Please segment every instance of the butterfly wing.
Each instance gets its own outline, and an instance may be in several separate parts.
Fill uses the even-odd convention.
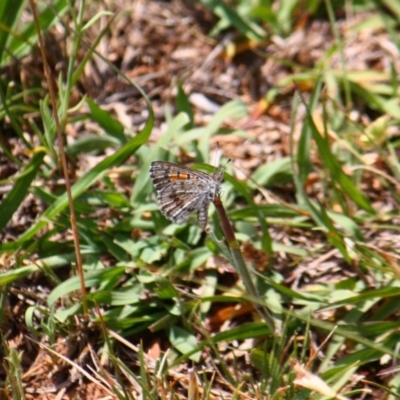
[[[183,181],[192,181],[195,187],[195,181],[204,181],[206,182],[211,179],[209,175],[201,171],[196,171],[189,168],[178,165],[173,163],[162,161],[156,161],[151,163],[150,170],[150,175],[153,181],[153,185],[157,191],[161,190],[166,184],[174,182]]]
[[[204,231],[207,223],[207,212],[210,201],[214,198],[215,192],[219,190],[219,186],[220,180],[216,181],[214,177],[200,171],[196,171],[176,164],[162,161],[151,162],[150,173],[153,183],[158,195],[158,201],[161,211],[166,218],[176,223],[181,223],[187,220],[190,215],[194,212],[198,212],[199,225]]]
[[[187,220],[192,213],[197,212],[204,207],[208,208],[208,200],[204,193],[184,191],[181,184],[178,188],[174,188],[176,184],[170,185],[158,193],[158,201],[161,211],[166,218],[176,223],[181,223]]]

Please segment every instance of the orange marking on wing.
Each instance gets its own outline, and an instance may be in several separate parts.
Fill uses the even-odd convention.
[[[191,179],[191,175],[184,172],[176,172],[178,173],[170,174],[169,177],[172,182],[177,181],[179,181]]]

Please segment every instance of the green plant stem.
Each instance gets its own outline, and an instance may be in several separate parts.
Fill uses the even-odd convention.
[[[256,299],[257,301],[253,303],[256,309],[264,320],[272,332],[276,332],[276,329],[274,321],[272,317],[266,308],[260,304],[261,300],[253,282],[240,250],[239,244],[235,236],[233,228],[228,218],[222,203],[220,197],[216,196],[213,202],[216,208],[219,218],[222,230],[226,239],[229,248],[237,271],[243,282],[248,293],[252,299]]]

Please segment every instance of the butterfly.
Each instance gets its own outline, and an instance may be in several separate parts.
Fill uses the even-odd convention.
[[[220,185],[223,179],[224,169],[221,167],[214,172],[210,174],[178,165],[173,163],[161,161],[156,161],[151,163],[150,170],[150,176],[158,196],[158,202],[161,212],[166,218],[175,223],[181,223],[187,220],[192,213],[197,212],[199,225],[202,230],[206,230],[209,203],[215,199],[220,193]]]

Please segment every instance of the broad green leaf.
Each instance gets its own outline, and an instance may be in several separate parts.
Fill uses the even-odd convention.
[[[172,345],[183,354],[189,354],[189,358],[195,362],[200,362],[201,352],[193,352],[197,345],[197,341],[195,337],[187,331],[183,329],[178,326],[172,326],[169,330],[169,339]]]

